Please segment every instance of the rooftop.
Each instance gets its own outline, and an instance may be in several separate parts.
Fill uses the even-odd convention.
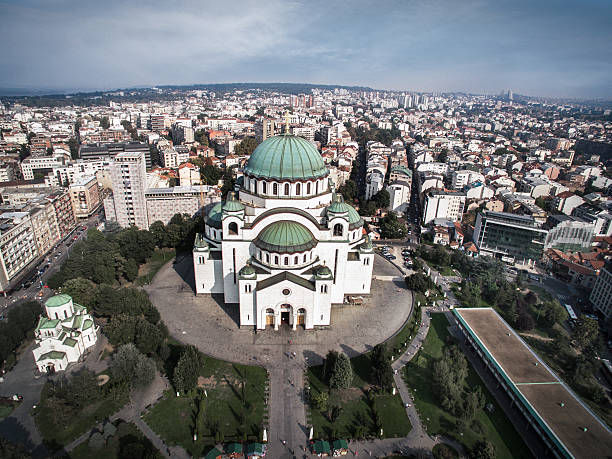
[[[491,308],[459,308],[454,310],[455,316],[465,327],[501,374],[513,391],[555,443],[569,456],[582,457],[608,457],[612,447],[612,433],[590,410],[546,365],[505,321]]]

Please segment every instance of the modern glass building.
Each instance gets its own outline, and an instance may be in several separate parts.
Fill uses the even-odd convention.
[[[541,258],[547,233],[532,217],[501,212],[484,211],[477,216],[473,240],[482,255],[494,256],[508,262],[518,262],[524,264],[532,264]]]

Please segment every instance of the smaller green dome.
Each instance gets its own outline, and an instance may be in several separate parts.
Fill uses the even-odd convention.
[[[307,228],[297,222],[289,221],[280,221],[271,224],[262,230],[253,242],[257,247],[267,251],[279,253],[288,253],[303,252],[311,249],[316,246],[318,242]]]
[[[364,242],[360,245],[360,249],[363,251],[371,251],[373,246],[370,238],[369,235],[366,234],[365,238],[365,242]]]
[[[332,214],[338,214],[342,216],[341,214],[347,214],[347,218],[349,222],[349,229],[352,230],[358,227],[363,226],[363,220],[356,210],[351,206],[345,202],[341,194],[335,194],[331,205],[327,207],[327,211],[330,217],[336,217]]]
[[[329,278],[333,275],[332,274],[331,270],[325,265],[317,269],[316,273],[316,277],[321,278]]]
[[[223,203],[219,202],[210,210],[206,218],[206,224],[215,228],[220,229],[221,225],[223,208]]]
[[[224,212],[240,212],[244,210],[245,206],[236,199],[234,191],[233,192],[228,193],[228,199],[223,203],[222,208]]]
[[[243,277],[248,278],[252,277],[256,275],[256,273],[254,269],[250,264],[251,263],[247,263],[244,267],[241,268],[239,272],[239,276]]]
[[[45,306],[48,307],[60,307],[65,305],[72,301],[72,299],[69,295],[65,294],[58,294],[60,295],[55,295],[51,297],[45,302]]]

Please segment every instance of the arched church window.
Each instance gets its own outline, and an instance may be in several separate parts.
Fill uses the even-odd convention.
[[[279,258],[280,257],[276,256],[274,258],[274,264],[277,265],[279,264]]]
[[[310,195],[311,193],[311,184],[309,181],[307,184],[306,190],[307,188],[307,195]]]
[[[342,236],[343,234],[343,228],[342,224],[338,223],[334,225],[333,231],[333,235],[336,236]]]
[[[273,186],[273,194],[274,196],[278,195],[278,184],[274,183]]]
[[[266,255],[266,263],[270,263],[270,256],[267,252]]]
[[[296,265],[299,263],[298,256],[295,256],[294,263]]]
[[[300,196],[301,194],[301,185],[302,184],[298,183],[296,185],[296,195]]]
[[[267,194],[267,182],[263,181],[262,184],[262,194]]]
[[[290,186],[287,182],[287,184],[285,184],[284,189],[284,194],[287,196],[289,196],[290,192]]]
[[[228,230],[230,235],[237,235],[238,233],[238,226],[236,222],[231,222],[228,226]]]
[[[305,264],[307,261],[307,254],[304,254],[303,261]]]
[[[290,258],[286,257],[284,259],[284,264],[286,267],[289,263],[289,259]]]
[[[315,194],[318,194],[319,192],[319,184],[318,180],[315,184]]]

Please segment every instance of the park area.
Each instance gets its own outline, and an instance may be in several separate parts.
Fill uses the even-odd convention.
[[[186,449],[192,456],[197,457],[203,454],[209,446],[226,441],[261,441],[265,412],[265,395],[268,382],[266,370],[262,367],[234,364],[204,356],[196,388],[176,396],[176,392],[170,390],[165,392],[163,398],[153,406],[144,417],[145,422],[169,445],[179,445]],[[192,440],[197,427],[199,434],[197,440]]]
[[[478,394],[481,402],[460,415],[456,411],[443,407],[440,395],[435,392],[434,362],[440,362],[452,346],[453,340],[447,329],[449,325],[445,314],[432,314],[430,328],[423,346],[414,358],[404,368],[404,378],[413,398],[417,411],[426,431],[431,435],[445,435],[453,438],[470,450],[483,440],[487,440],[494,446],[497,458],[532,457],[530,452],[513,426],[474,370],[468,362],[466,368],[465,376],[458,398],[466,400],[471,394]]]
[[[129,458],[145,457],[148,459],[160,459],[164,457],[138,429],[134,424],[121,421],[118,421],[111,425],[105,425],[101,432],[94,432],[87,441],[84,441],[69,453],[72,459],[112,459],[120,457]]]
[[[364,438],[380,438],[382,433],[382,438],[404,437],[410,432],[411,426],[399,394],[393,395],[388,390],[381,390],[373,379],[373,372],[371,360],[371,352],[350,359],[353,375],[350,386],[345,388],[332,389],[328,380],[324,374],[324,365],[309,368],[307,373],[309,386],[308,391],[311,404],[309,412],[310,422],[314,430],[315,439]],[[315,406],[314,400],[320,400],[322,393],[327,400],[324,404],[319,403]]]

